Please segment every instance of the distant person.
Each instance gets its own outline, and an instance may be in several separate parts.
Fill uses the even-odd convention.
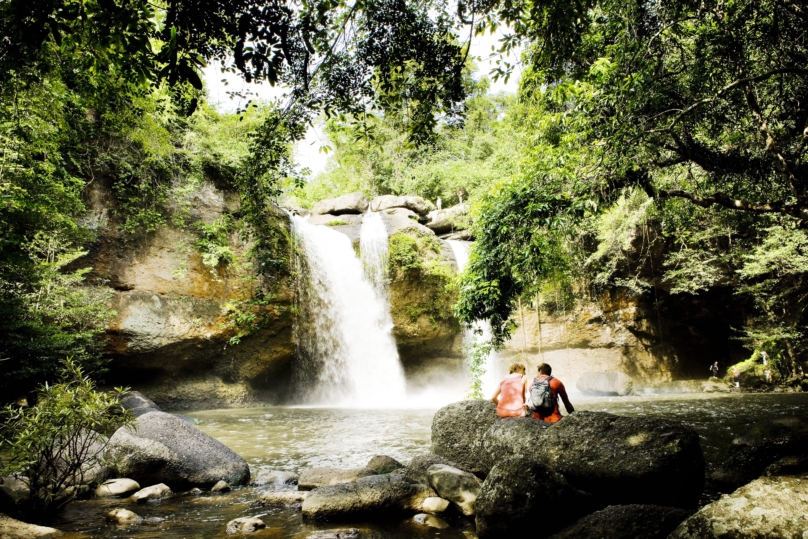
[[[442,201],[440,197],[438,197],[436,201],[436,204],[437,210],[441,210],[442,206]]]
[[[718,376],[719,369],[717,360],[710,366],[711,378],[717,378]]]
[[[766,366],[768,362],[768,356],[767,352],[763,351],[762,350],[761,354],[763,365]]]
[[[547,413],[540,411],[534,411],[534,418],[551,423],[557,422],[563,418],[560,412],[558,402],[559,397],[562,399],[568,414],[574,413],[574,408],[568,398],[564,385],[560,380],[551,376],[552,367],[546,363],[542,363],[537,367],[538,375],[534,380],[531,386],[531,401],[536,401],[532,396],[534,392],[534,387],[540,390],[545,386],[549,386],[552,402],[551,412]],[[537,403],[531,402],[532,405]]]
[[[771,371],[768,367],[764,372],[766,381],[766,383],[771,383]]]
[[[732,372],[733,378],[735,385],[736,388],[739,388],[739,385],[740,373],[737,367],[733,367]]]
[[[459,204],[462,205],[463,203],[463,191],[461,190],[460,189],[457,193],[458,198],[459,200]]]
[[[500,417],[520,417],[525,415],[525,398],[527,391],[528,379],[526,375],[526,370],[524,365],[520,363],[513,363],[510,367],[509,374],[501,381],[496,393],[491,400],[497,405],[497,412]]]

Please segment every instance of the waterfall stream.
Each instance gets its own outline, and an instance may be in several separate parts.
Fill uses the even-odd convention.
[[[392,332],[393,324],[384,291],[386,270],[387,233],[381,218],[372,212],[365,217],[361,231],[360,245],[367,248],[362,261],[357,257],[350,239],[345,235],[326,226],[313,225],[297,215],[291,217],[293,235],[298,246],[298,314],[296,321],[298,356],[295,375],[296,400],[301,403],[334,406],[373,408],[398,408],[405,400],[406,384]]]

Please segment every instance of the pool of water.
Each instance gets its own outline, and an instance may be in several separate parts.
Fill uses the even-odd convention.
[[[386,453],[402,462],[429,450],[431,422],[435,410],[374,410],[269,407],[265,408],[200,411],[186,414],[199,422],[200,429],[221,441],[246,459],[253,469],[262,467],[298,472],[312,466],[356,467],[365,465],[372,456]],[[254,503],[263,489],[248,487],[221,495],[181,493],[160,503],[135,506],[121,499],[95,499],[73,502],[52,525],[62,530],[94,538],[208,538],[225,537],[225,526],[229,520],[243,516],[259,516],[269,527],[252,535],[258,538],[303,539],[329,529],[351,527],[361,528],[363,538],[393,539],[416,538],[466,539],[473,533],[473,522],[461,517],[446,517],[450,528],[438,529],[416,525],[407,517],[397,521],[326,524],[303,521],[299,510],[261,508]],[[720,461],[734,438],[754,428],[763,430],[794,417],[808,421],[808,394],[755,394],[711,395],[677,395],[577,399],[572,401],[578,410],[599,410],[627,416],[650,416],[680,420],[693,426],[699,434],[709,468]],[[113,507],[126,507],[142,516],[164,519],[159,522],[126,529],[104,523],[104,517]]]

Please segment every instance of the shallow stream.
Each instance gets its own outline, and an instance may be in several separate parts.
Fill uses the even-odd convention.
[[[251,467],[298,472],[312,466],[363,467],[373,455],[385,454],[405,463],[414,456],[429,450],[431,422],[435,409],[378,410],[268,407],[190,412],[186,414],[198,421],[200,429],[221,441],[247,460]],[[221,495],[204,495],[179,494],[160,503],[135,506],[123,499],[92,499],[72,503],[52,525],[62,530],[96,538],[227,538],[224,530],[229,519],[245,516],[259,516],[269,527],[250,536],[259,539],[302,539],[317,536],[315,532],[348,527],[361,528],[363,539],[436,538],[449,539],[469,537],[463,533],[473,531],[473,522],[457,517],[446,517],[451,527],[439,530],[415,524],[409,518],[381,523],[343,523],[337,524],[304,522],[299,511],[256,506],[254,502],[263,488],[246,487]],[[708,468],[720,461],[734,438],[754,428],[766,432],[789,418],[798,417],[808,421],[808,394],[765,394],[715,395],[690,394],[682,395],[573,399],[576,409],[605,411],[625,416],[650,416],[682,420],[699,431]],[[125,507],[144,517],[162,517],[162,522],[126,528],[105,524],[105,514],[115,507]]]

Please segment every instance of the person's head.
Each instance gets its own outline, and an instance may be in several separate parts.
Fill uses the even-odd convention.
[[[539,365],[538,365],[537,369],[539,374],[541,375],[545,375],[550,376],[552,372],[552,368],[549,364],[543,363]]]
[[[718,364],[717,360],[715,363],[714,361],[714,365],[717,366]]]
[[[517,373],[525,374],[526,370],[524,364],[517,362],[511,364],[509,371],[510,374]]]

